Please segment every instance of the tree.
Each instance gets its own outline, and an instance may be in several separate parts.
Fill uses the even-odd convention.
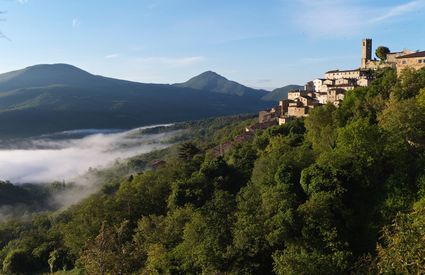
[[[380,274],[425,274],[425,199],[423,199],[415,204],[413,211],[407,214],[399,214],[392,225],[385,228],[382,235],[383,243],[377,247],[378,256],[378,260],[377,264]]]
[[[382,60],[380,61],[385,61],[387,58],[388,53],[390,53],[390,49],[387,47],[383,46],[379,46],[376,50],[375,53],[378,58]]]
[[[133,267],[131,249],[128,240],[130,238],[128,230],[128,221],[123,221],[119,227],[109,227],[106,222],[103,222],[98,235],[95,239],[88,242],[87,243],[81,255],[80,260],[84,265],[87,273],[92,274],[104,275],[109,274],[127,274],[131,273]]]
[[[336,137],[336,124],[333,116],[335,109],[336,109],[334,105],[329,104],[319,108],[314,108],[310,114],[305,121],[305,126],[307,130],[306,139],[312,143],[314,150],[321,152],[325,151],[330,150],[335,147]]]
[[[180,160],[184,161],[188,161],[192,159],[196,154],[200,153],[200,150],[191,142],[186,142],[181,145],[180,144],[178,155]]]
[[[379,122],[381,127],[393,136],[397,136],[412,144],[425,144],[425,108],[421,107],[414,98],[409,98],[409,99],[398,101],[391,99],[386,109],[379,115]]]
[[[32,269],[33,265],[32,264],[33,260],[30,253],[29,252],[22,249],[15,249],[17,250],[12,250],[6,257],[3,263],[3,272],[6,274],[31,274]]]

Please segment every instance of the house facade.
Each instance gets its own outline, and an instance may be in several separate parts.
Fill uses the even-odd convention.
[[[400,56],[396,58],[397,62],[397,70],[398,76],[404,69],[408,68],[411,68],[417,70],[419,70],[425,67],[425,51],[420,51],[422,52],[416,52],[411,54],[405,55]]]

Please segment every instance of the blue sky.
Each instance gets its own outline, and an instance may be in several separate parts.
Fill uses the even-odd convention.
[[[414,50],[425,50],[425,0],[380,0],[376,1],[352,0],[101,0],[0,0],[0,19],[0,31],[9,38],[0,40],[0,73],[40,63],[69,63],[96,74],[142,82],[169,83],[181,82],[206,70],[213,70],[231,79],[253,87],[274,88],[294,83],[302,84],[308,80],[322,76],[325,71],[332,69],[353,69],[360,65],[360,45],[362,37],[374,38],[374,46],[385,45],[395,51],[407,48]]]

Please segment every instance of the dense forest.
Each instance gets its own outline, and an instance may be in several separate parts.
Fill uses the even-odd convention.
[[[213,157],[212,147],[241,133],[252,120],[231,119],[232,123],[211,120],[188,142],[181,143],[164,156],[166,162],[164,166],[105,181],[100,191],[66,210],[38,214],[26,219],[12,219],[0,225],[0,264],[4,274],[293,274],[425,274],[425,71],[405,71],[398,79],[395,70],[376,71],[376,79],[371,86],[350,91],[339,108],[329,105],[314,109],[309,117],[257,132],[252,140],[235,146],[222,157]]]

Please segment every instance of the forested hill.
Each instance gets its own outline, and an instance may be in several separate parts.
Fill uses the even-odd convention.
[[[303,89],[303,86],[297,85],[289,85],[279,88],[275,89],[270,92],[260,89],[254,89],[240,84],[234,81],[229,80],[222,76],[212,71],[208,71],[192,78],[186,82],[173,85],[180,87],[190,88],[202,91],[208,91],[216,93],[258,98],[264,101],[270,101],[277,102],[283,99],[287,99],[288,92],[292,90]]]
[[[308,118],[298,120],[257,133],[252,140],[236,145],[222,157],[213,157],[211,148],[242,133],[248,121],[232,120],[219,130],[216,123],[205,123],[203,128],[191,142],[182,144],[165,158],[166,164],[158,169],[125,177],[119,182],[105,182],[103,190],[63,212],[38,215],[29,220],[16,220],[1,224],[0,263],[5,274],[32,274],[52,272],[59,274],[328,274],[423,274],[425,269],[425,71],[405,71],[398,80],[394,70],[377,71],[377,78],[370,87],[356,89],[347,93],[342,105],[337,109],[332,105],[314,109]]]
[[[0,138],[22,136],[31,136],[59,131],[88,128],[113,128],[128,129],[148,125],[193,120],[210,117],[246,113],[255,113],[274,104],[273,102],[266,102],[257,97],[219,93],[207,90],[200,91],[190,87],[178,87],[173,85],[159,84],[146,84],[115,79],[94,75],[73,66],[65,64],[54,64],[52,65],[38,65],[0,75]]]
[[[261,98],[268,94],[269,92],[262,90],[255,89],[247,87],[238,83],[234,81],[231,81],[220,75],[212,71],[208,71],[192,78],[184,83],[175,84],[175,86],[180,87],[191,88],[199,90],[208,91],[217,93],[234,95],[241,96],[247,96],[252,97]]]

